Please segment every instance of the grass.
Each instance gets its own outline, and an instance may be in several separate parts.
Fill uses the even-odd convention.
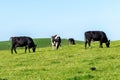
[[[62,48],[61,48],[57,50],[52,50],[51,46],[45,42],[43,47],[41,42],[41,46],[38,47],[36,52],[34,53],[27,53],[25,54],[23,49],[17,49],[18,53],[19,54],[11,54],[9,49],[1,50],[0,51],[0,80],[119,80],[120,78],[120,54],[120,41],[113,41],[110,48],[106,48],[104,44],[104,48],[98,48],[99,46],[98,42],[92,43],[92,48],[90,48],[84,49],[84,44],[80,42],[79,42],[75,45],[68,45],[66,40],[63,40],[62,43],[63,43]],[[89,68],[94,67],[97,69],[93,71]],[[49,41],[48,39],[45,41]]]

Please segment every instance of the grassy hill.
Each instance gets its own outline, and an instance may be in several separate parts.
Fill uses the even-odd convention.
[[[35,44],[37,44],[37,48],[50,47],[51,45],[51,39],[49,38],[37,38],[39,39],[34,39]],[[11,41],[1,41],[0,44],[0,50],[7,50],[11,48]],[[62,45],[68,45],[68,40],[66,39],[62,39]],[[82,43],[82,41],[76,41],[76,43]]]
[[[110,48],[106,48],[104,44],[104,48],[98,48],[99,45],[98,42],[96,42],[92,43],[92,48],[90,48],[84,49],[84,45],[83,43],[78,41],[79,42],[75,45],[69,45],[67,44],[67,40],[63,41],[63,43],[62,48],[61,48],[57,50],[52,50],[50,43],[47,43],[46,45],[47,40],[49,42],[49,39],[44,39],[46,40],[45,42],[40,39],[41,40],[36,39],[35,42],[37,43],[41,42],[41,46],[40,43],[39,45],[36,52],[34,53],[27,53],[25,54],[23,49],[17,49],[18,53],[19,54],[11,54],[9,48],[8,50],[6,46],[6,49],[0,50],[0,80],[119,80],[120,78],[120,41],[115,41],[111,42],[111,46]],[[7,42],[2,42],[4,43],[0,43],[0,45],[5,45],[9,43]],[[96,70],[91,70],[92,67],[96,68]]]

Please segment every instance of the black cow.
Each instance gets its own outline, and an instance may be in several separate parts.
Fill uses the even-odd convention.
[[[70,45],[75,45],[75,40],[73,38],[69,38],[68,41]]]
[[[31,47],[34,53],[36,49],[36,45],[34,43],[32,38],[24,36],[20,36],[22,37],[11,37],[12,45],[11,49],[11,53],[13,53],[13,49],[15,53],[17,53],[16,48],[19,47],[25,47],[25,54],[27,49],[27,47],[30,53],[30,49]]]
[[[55,35],[51,37],[51,42],[53,48],[54,46],[57,50],[59,47],[60,45],[61,47],[61,40],[60,36],[56,35]]]
[[[103,31],[89,31],[85,32],[85,49],[87,45],[87,42],[90,48],[90,45],[91,41],[100,41],[100,46],[98,47],[103,48],[102,43],[105,43],[107,48],[108,47],[110,46],[110,39],[109,41],[106,35]]]

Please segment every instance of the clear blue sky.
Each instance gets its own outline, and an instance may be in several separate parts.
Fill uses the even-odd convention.
[[[69,38],[71,37],[78,40],[84,40],[84,32],[90,30],[98,30],[106,32],[107,35],[110,40],[120,40],[120,0],[0,0],[0,41],[9,40],[10,37],[13,36],[29,36],[33,38],[48,38],[55,34],[57,34],[61,36],[63,38]]]

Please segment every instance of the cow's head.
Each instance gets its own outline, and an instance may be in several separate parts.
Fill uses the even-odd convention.
[[[35,52],[37,45],[34,45],[33,49],[32,47],[33,52]]]
[[[51,36],[51,42],[54,47],[56,43],[56,36],[58,35],[53,35],[55,36]]]
[[[106,47],[108,47],[109,49],[110,45],[110,40],[106,42]]]

